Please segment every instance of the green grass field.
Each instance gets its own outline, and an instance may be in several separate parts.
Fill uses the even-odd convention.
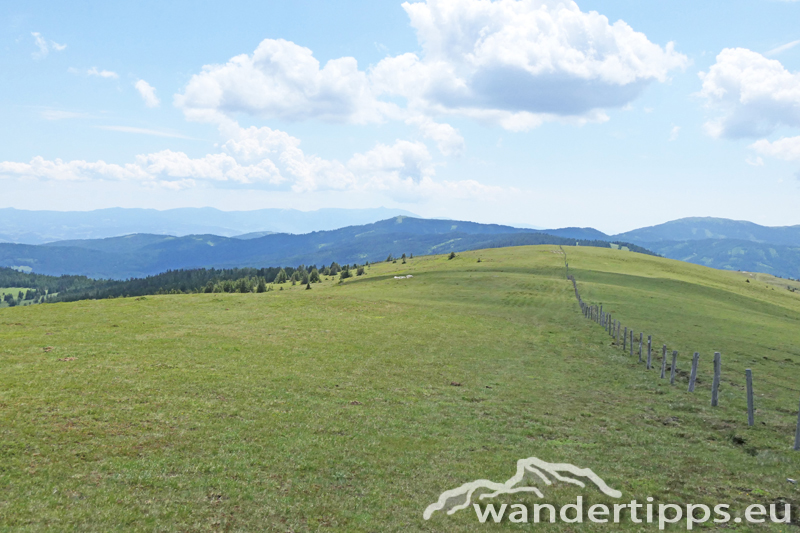
[[[522,528],[517,524],[479,524],[472,509],[422,520],[422,511],[444,491],[479,478],[504,481],[513,475],[517,460],[532,456],[592,469],[628,501],[652,496],[656,503],[729,503],[734,511],[753,503],[788,501],[800,506],[800,489],[786,478],[800,479],[800,452],[791,451],[800,394],[800,293],[746,280],[747,276],[618,250],[566,247],[571,270],[587,303],[600,303],[626,325],[653,336],[658,358],[663,342],[680,352],[678,368],[688,371],[690,352],[702,352],[697,392],[688,394],[683,374],[675,387],[625,354],[598,325],[583,318],[564,271],[564,257],[556,247],[540,246],[464,252],[452,261],[443,256],[372,265],[365,277],[257,294],[197,294],[65,303],[5,309],[0,312],[0,531],[473,531]],[[711,359],[715,350],[724,354],[720,408],[710,408]],[[658,530],[628,523],[616,526],[555,524],[526,526],[555,531]],[[754,369],[757,426],[746,427],[744,368]],[[580,493],[591,501],[614,502],[599,493],[559,484],[545,494],[567,503]],[[539,502],[532,495],[500,497],[496,503]],[[763,530],[784,531],[787,526],[766,525]]]

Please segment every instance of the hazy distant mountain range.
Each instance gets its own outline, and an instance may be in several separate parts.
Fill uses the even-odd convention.
[[[347,226],[365,224],[397,216],[418,216],[405,210],[379,207],[371,209],[321,209],[314,211],[300,211],[292,209],[265,209],[249,211],[222,211],[212,208],[183,208],[166,210],[115,208],[86,211],[30,211],[11,208],[0,209],[0,241],[22,244],[40,244],[64,240],[97,239],[140,233],[177,236],[197,234],[209,234],[227,237],[256,233],[306,233],[341,228]]]
[[[296,235],[284,233],[276,233],[248,239],[233,238],[211,235],[194,235],[179,237],[148,234],[138,234],[102,239],[59,241],[42,245],[0,244],[0,265],[48,275],[78,274],[96,277],[120,279],[148,276],[169,270],[208,267],[218,268],[329,264],[334,261],[341,263],[364,263],[384,260],[389,255],[413,254],[418,255],[506,246],[537,244],[555,244],[574,245],[577,239],[549,235],[539,231],[507,226],[445,220],[431,220],[400,216],[370,224]],[[606,241],[579,240],[584,245],[607,246]]]
[[[749,222],[715,218],[687,218],[611,236],[592,228],[565,228],[545,230],[447,220],[421,219],[386,208],[358,210],[330,209],[308,212],[272,209],[244,212],[224,212],[208,208],[161,211],[138,209],[111,209],[88,212],[40,212],[0,209],[0,237],[18,242],[0,244],[0,266],[21,268],[44,274],[78,274],[119,279],[151,275],[170,269],[205,267],[225,268],[251,266],[258,267],[301,264],[347,263],[382,260],[389,254],[425,254],[521,244],[575,244],[576,239],[585,242],[627,242],[667,257],[717,268],[765,272],[784,277],[800,278],[800,226],[766,227]]]
[[[772,227],[762,226],[751,222],[709,217],[694,217],[680,219],[662,224],[638,229],[616,235],[612,238],[643,242],[683,241],[732,239],[737,240],[799,247],[800,243],[800,225],[779,227]]]

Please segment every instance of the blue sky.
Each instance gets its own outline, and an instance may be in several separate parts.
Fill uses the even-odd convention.
[[[324,207],[400,207],[425,216],[550,227],[573,225],[617,232],[687,216],[722,216],[771,225],[800,224],[800,1],[759,0],[715,2],[472,0],[429,0],[425,2],[300,2],[7,2],[0,5],[0,191],[0,208],[82,210],[116,206],[158,208],[211,206],[226,210],[289,207],[306,210]]]

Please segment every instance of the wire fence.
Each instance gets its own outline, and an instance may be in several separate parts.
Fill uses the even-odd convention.
[[[610,313],[604,311],[602,304],[590,304],[583,301],[575,277],[570,274],[566,253],[561,249],[565,259],[566,279],[572,282],[574,293],[584,317],[598,324],[614,339],[614,344],[632,357],[638,354],[638,362],[646,365],[647,370],[651,370],[658,354],[654,353],[653,336],[648,334],[646,340],[644,332],[640,332],[637,339],[633,329],[625,326]],[[682,373],[677,370],[678,351],[669,351],[667,345],[663,344],[661,348],[660,361],[660,379],[665,379],[669,376],[670,384],[675,386],[676,376]],[[711,405],[716,408],[719,404],[719,390],[722,366],[722,356],[720,352],[715,352],[713,361],[714,365],[711,392]],[[755,417],[752,370],[748,368],[745,372],[746,376],[747,416],[749,426],[755,425]],[[691,393],[695,391],[700,356],[699,352],[694,352],[691,368],[688,378],[687,392]],[[798,415],[794,444],[794,450],[800,450],[800,409]],[[786,387],[782,388],[796,392],[800,392]]]

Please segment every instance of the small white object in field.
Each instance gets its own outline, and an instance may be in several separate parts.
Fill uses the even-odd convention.
[[[394,279],[404,279],[411,278],[414,276],[410,275],[406,275],[408,276],[394,276]]]
[[[793,484],[795,484],[798,482],[795,479],[787,478],[787,481]]]

